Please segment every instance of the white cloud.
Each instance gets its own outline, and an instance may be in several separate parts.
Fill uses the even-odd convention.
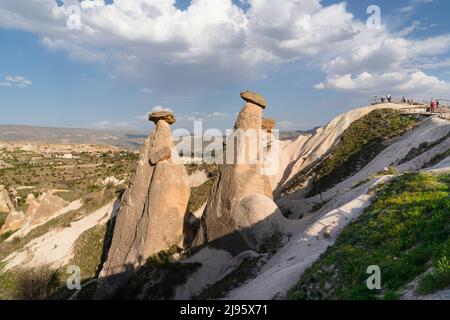
[[[323,89],[330,88],[344,90],[350,90],[371,91],[380,94],[390,92],[391,94],[406,95],[421,98],[427,98],[434,93],[444,95],[448,94],[450,87],[450,83],[440,80],[436,77],[428,75],[421,71],[407,73],[396,72],[388,73],[370,73],[366,72],[355,75],[347,74],[342,76],[328,77],[325,82],[322,82],[316,85],[316,89]]]
[[[315,87],[319,89],[330,88],[346,90],[374,90],[383,88],[385,84],[381,79],[394,82],[400,89],[402,84],[409,88],[411,79],[421,71],[425,75],[426,65],[439,63],[439,55],[448,54],[450,47],[450,34],[420,39],[408,38],[414,30],[422,26],[417,21],[409,27],[397,32],[389,30],[384,24],[381,31],[367,29],[364,21],[358,20],[347,10],[345,2],[324,6],[320,0],[277,0],[276,5],[271,0],[243,0],[245,11],[230,0],[193,0],[186,10],[177,9],[175,0],[117,0],[108,5],[102,0],[85,0],[80,3],[81,30],[67,30],[67,13],[52,0],[18,0],[1,2],[0,7],[0,27],[19,29],[40,34],[42,38],[42,44],[50,50],[64,51],[70,58],[86,62],[108,65],[111,75],[132,78],[139,81],[144,88],[151,88],[155,91],[171,88],[169,94],[177,94],[185,89],[206,90],[210,87],[226,82],[243,81],[262,78],[282,64],[302,59],[315,68],[324,72],[325,81]],[[419,3],[430,0],[412,0],[402,10],[409,11]],[[414,80],[418,85],[424,82]]]
[[[101,0],[81,2],[81,30],[67,30],[66,25],[66,11],[59,7],[54,0],[18,0],[0,4],[0,27],[21,29],[42,35],[42,44],[51,50],[62,50],[72,58],[94,63],[108,63],[112,68],[111,73],[136,78],[152,88],[166,88],[169,84],[175,90],[181,87],[206,87],[237,79],[246,80],[260,78],[281,63],[305,56],[311,56],[321,51],[325,42],[331,44],[354,36],[353,16],[346,11],[345,4],[323,7],[318,0],[279,0],[276,6],[269,0],[252,0],[246,1],[249,8],[246,12],[230,0],[193,0],[186,10],[176,8],[175,0],[115,0],[110,6]]]
[[[32,85],[32,81],[28,80],[26,77],[22,76],[14,76],[8,75],[4,77],[4,81],[0,79],[0,87],[17,87],[24,88],[29,86]]]
[[[143,94],[148,94],[152,93],[152,90],[148,88],[142,88],[140,92]]]
[[[229,116],[228,114],[220,112],[213,112],[209,114],[206,116],[209,118],[224,118]]]
[[[155,112],[164,111],[173,112],[173,110],[169,108],[165,107],[163,107],[158,105],[154,107],[152,111]]]

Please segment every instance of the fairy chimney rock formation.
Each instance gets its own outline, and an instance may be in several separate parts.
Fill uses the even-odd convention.
[[[233,254],[237,254],[246,250],[258,250],[264,234],[272,232],[271,216],[275,214],[279,218],[280,213],[273,202],[271,188],[269,180],[261,171],[261,163],[232,163],[219,165],[219,173],[209,201],[205,210],[200,228],[192,247],[196,247],[206,244],[211,247],[226,250]],[[254,130],[260,133],[262,126],[262,111],[266,104],[264,98],[260,95],[246,91],[241,93],[241,97],[247,102],[241,110],[235,123],[234,132],[238,130]],[[235,152],[248,149],[255,146],[250,140],[245,139],[240,149],[229,139],[226,148],[233,148]]]
[[[190,194],[189,180],[184,166],[175,162],[171,155],[173,144],[170,124],[175,123],[175,118],[171,112],[151,112],[148,119],[156,124],[155,129],[145,141],[133,180],[123,196],[120,210],[117,217],[112,241],[107,259],[100,274],[95,299],[102,299],[110,297],[118,288],[125,284],[133,272],[144,264],[148,258],[173,246],[182,246],[184,238],[183,230],[186,210]]]

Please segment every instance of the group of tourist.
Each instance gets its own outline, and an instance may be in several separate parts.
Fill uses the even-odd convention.
[[[429,107],[425,110],[428,112],[434,113],[439,107],[439,100],[437,99],[432,98]],[[391,103],[392,101],[392,97],[390,94],[386,94],[386,95],[381,96],[380,101],[381,99],[381,103]],[[414,99],[408,99],[408,100],[403,96],[400,101],[400,103],[411,104],[417,104],[412,100]]]
[[[389,103],[391,103],[392,99],[392,96],[389,94],[386,95],[381,97],[381,103],[385,103],[387,101]]]

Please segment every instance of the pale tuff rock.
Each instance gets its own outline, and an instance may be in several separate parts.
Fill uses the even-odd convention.
[[[268,118],[263,118],[262,125],[262,129],[269,133],[273,133],[272,132],[275,128],[275,124],[276,124],[274,119]]]
[[[124,183],[126,181],[124,180],[120,180],[113,176],[109,177],[108,177],[103,180],[102,183],[103,186],[108,186],[112,185],[113,186],[117,186]]]
[[[150,113],[148,118],[156,123],[156,128],[145,142],[132,182],[122,198],[122,203],[117,219],[113,237],[107,260],[100,275],[95,299],[109,298],[120,286],[125,284],[132,272],[144,264],[149,257],[172,246],[182,246],[184,238],[183,231],[186,209],[190,194],[189,180],[184,166],[176,163],[171,156],[171,151],[173,146],[171,130],[169,124],[175,122],[173,115],[167,112]]]
[[[31,192],[27,197],[26,202],[28,206],[25,213],[12,210],[8,216],[0,232],[1,233],[9,231],[16,231],[24,227],[28,228],[32,226],[38,225],[52,218],[69,204],[68,202],[53,194],[54,190],[45,192],[37,200]]]
[[[255,164],[250,162],[219,165],[219,172],[218,177],[205,211],[200,229],[194,242],[194,247],[207,243],[210,247],[227,250],[234,255],[249,249],[257,250],[263,238],[270,235],[275,229],[271,222],[273,217],[279,217],[283,219],[278,209],[272,200],[272,191],[268,176],[261,174],[261,164],[258,160]],[[261,135],[262,119],[262,107],[248,101],[239,113],[235,126],[235,130],[254,130]],[[245,139],[240,150],[248,150],[251,146],[252,141]],[[247,94],[243,100],[249,100]],[[234,144],[236,157],[237,146]],[[227,147],[233,144],[228,141]],[[267,228],[268,223],[271,227]]]
[[[14,210],[14,207],[9,196],[8,192],[3,185],[0,185],[0,212],[3,213],[8,213]]]
[[[0,235],[5,233],[8,232],[13,232],[19,230],[24,222],[25,216],[23,212],[11,211],[8,215],[1,229],[0,230]]]
[[[34,202],[28,207],[26,216],[30,218],[30,225],[38,224],[49,219],[57,212],[61,210],[66,207],[70,203],[53,194],[53,191],[44,192],[40,197],[39,205],[36,208],[36,203]]]
[[[2,234],[9,231],[13,232],[19,229],[24,219],[24,214],[20,212],[16,212],[15,208],[9,196],[8,192],[3,185],[0,185],[0,213],[8,213],[5,222],[0,230],[0,234]]]
[[[247,102],[255,104],[259,106],[264,109],[266,106],[266,102],[264,98],[259,94],[254,92],[249,91],[245,91],[240,93],[241,98]]]

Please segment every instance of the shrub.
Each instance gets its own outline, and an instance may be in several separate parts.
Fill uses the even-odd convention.
[[[49,299],[51,295],[55,292],[59,285],[59,275],[57,271],[53,270],[47,266],[43,266],[45,267],[30,269],[24,269],[19,271],[16,281],[16,299],[25,300],[44,300]]]

